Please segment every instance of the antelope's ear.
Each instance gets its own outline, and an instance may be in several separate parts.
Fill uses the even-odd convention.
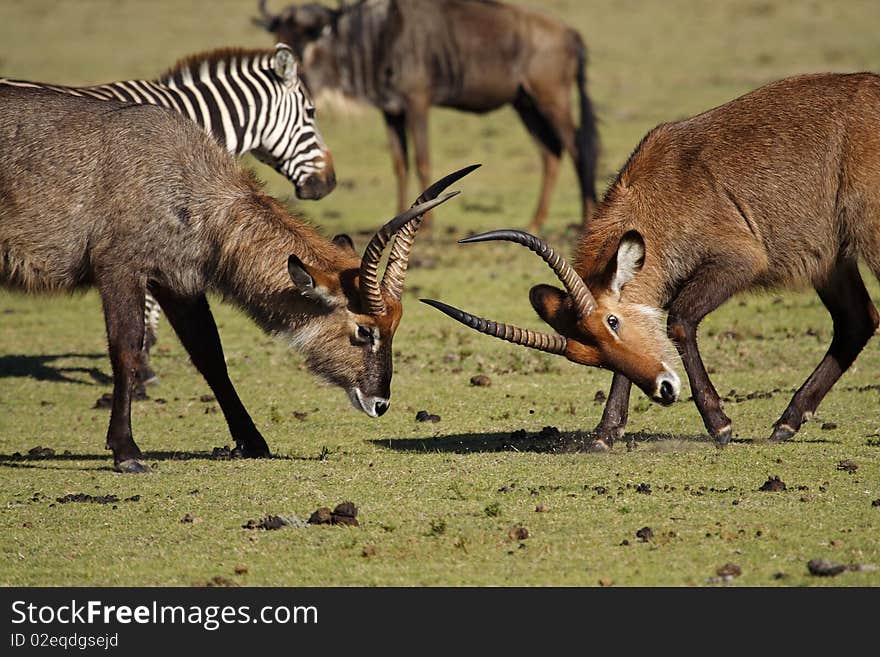
[[[332,243],[338,247],[349,250],[353,253],[356,253],[353,241],[351,237],[347,234],[338,234],[332,238]]]
[[[571,308],[569,296],[566,292],[553,286],[540,284],[531,288],[529,295],[531,304],[540,317],[544,321],[562,335],[570,335],[577,322]]]
[[[284,83],[289,86],[295,83],[298,79],[298,66],[296,58],[292,49],[288,46],[279,42],[275,47],[275,51],[272,64],[273,70]]]
[[[301,294],[305,297],[318,301],[327,305],[334,305],[335,301],[334,297],[328,285],[322,283],[313,276],[299,258],[295,255],[291,254],[288,259],[288,272],[292,281]]]
[[[642,235],[635,230],[627,232],[623,235],[618,247],[616,259],[616,266],[611,278],[611,289],[619,296],[623,287],[641,270],[644,264],[645,252],[645,244]]]

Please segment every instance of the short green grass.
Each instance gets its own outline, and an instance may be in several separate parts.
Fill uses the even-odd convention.
[[[543,264],[513,245],[454,245],[469,230],[525,225],[537,198],[539,161],[515,114],[507,108],[485,118],[438,110],[431,115],[436,176],[477,160],[485,166],[458,185],[465,193],[440,210],[433,235],[419,238],[408,283],[405,316],[396,337],[394,393],[390,412],[377,421],[352,411],[343,393],[310,377],[298,356],[262,333],[234,309],[213,301],[231,373],[246,404],[278,458],[255,462],[209,460],[211,448],[230,443],[221,414],[200,396],[209,393],[165,323],[153,358],[163,381],[133,410],[136,438],[156,472],[146,476],[115,475],[103,445],[108,413],[91,407],[110,386],[100,306],[96,295],[34,298],[0,292],[0,585],[194,585],[222,577],[242,585],[526,585],[705,585],[726,562],[742,567],[733,585],[878,585],[879,572],[848,572],[826,581],[806,573],[809,558],[880,565],[880,459],[880,391],[875,388],[880,352],[871,344],[796,438],[783,446],[760,444],[792,394],[823,355],[831,336],[831,323],[814,294],[790,292],[734,299],[703,323],[702,352],[735,424],[736,440],[721,452],[709,442],[692,402],[661,408],[635,393],[631,409],[632,450],[622,441],[610,455],[586,454],[572,447],[602,414],[594,393],[608,388],[609,375],[472,333],[415,301],[418,296],[439,298],[492,317],[541,328],[526,302],[529,285],[550,280]],[[802,71],[880,69],[879,8],[875,2],[644,2],[558,0],[539,4],[580,28],[591,49],[590,86],[601,121],[603,186],[649,127],[714,106],[772,79]],[[75,84],[157,74],[180,56],[215,46],[271,46],[271,39],[248,24],[254,8],[243,2],[57,2],[9,0],[0,4],[0,75]],[[341,185],[328,199],[298,207],[328,234],[350,230],[359,243],[393,212],[394,186],[380,117],[369,108],[358,114],[321,114],[320,125],[334,153]],[[347,500],[359,506],[361,526],[248,531],[241,525],[266,513],[307,517],[315,508]],[[570,250],[579,203],[570,164],[565,164],[546,233],[564,252]],[[54,502],[68,492],[141,498],[112,505]],[[290,196],[291,188],[270,170],[258,169],[275,195]],[[533,438],[546,425],[560,428],[570,444]],[[780,476],[789,490],[774,493],[757,490],[770,475]],[[437,424],[413,421],[422,408],[443,417]],[[490,387],[471,387],[468,379],[481,372],[492,378]],[[54,457],[27,457],[38,444],[56,449]],[[859,464],[854,474],[836,469],[843,458]],[[529,539],[510,539],[513,526],[527,527]],[[647,543],[634,536],[645,525],[654,531]],[[531,441],[509,436],[519,428],[530,432]]]

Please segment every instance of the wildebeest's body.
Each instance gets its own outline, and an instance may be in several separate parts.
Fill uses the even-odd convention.
[[[426,114],[432,104],[481,114],[512,103],[542,151],[544,173],[541,198],[533,220],[535,227],[545,221],[562,151],[568,152],[575,165],[587,214],[596,198],[594,181],[597,152],[597,138],[592,106],[586,91],[586,49],[578,32],[551,17],[533,10],[482,0],[365,0],[337,11],[315,4],[291,6],[275,17],[266,14],[257,22],[293,47],[304,60],[304,77],[313,91],[340,89],[349,96],[366,100],[384,112],[398,184],[398,204],[401,209],[406,203],[407,133],[413,138],[417,171],[424,185],[430,179]],[[579,90],[581,128],[577,127],[570,108],[571,89]]]

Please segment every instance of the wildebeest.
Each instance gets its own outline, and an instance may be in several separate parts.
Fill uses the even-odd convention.
[[[786,440],[796,433],[874,333],[880,319],[857,269],[860,259],[880,277],[880,77],[870,73],[805,75],[775,82],[692,118],[658,126],[645,137],[612,184],[577,246],[569,293],[542,284],[531,289],[530,301],[540,316],[560,334],[543,338],[482,320],[433,301],[445,312],[482,332],[563,355],[579,363],[615,370],[610,396],[595,434],[596,446],[606,448],[625,432],[631,380],[660,402],[672,402],[679,396],[677,381],[651,378],[674,344],[681,356],[697,407],[708,431],[720,445],[728,442],[733,432],[697,349],[697,326],[704,317],[736,293],[808,284],[814,288],[833,319],[834,335],[828,351],[774,425],[771,440]],[[466,240],[506,239],[521,242],[540,252],[548,247],[523,233],[500,231]],[[664,311],[668,313],[664,337],[661,323]]]
[[[334,189],[336,181],[332,158],[316,125],[314,104],[299,79],[297,62],[290,48],[280,44],[271,50],[222,49],[188,56],[155,80],[130,80],[85,87],[76,87],[0,78],[0,85],[48,89],[67,94],[128,103],[157,104],[175,110],[199,124],[231,152],[240,155],[251,152],[293,183],[298,198],[316,200],[324,197]],[[146,334],[144,352],[138,377],[141,383],[154,383],[158,378],[149,363],[149,353],[156,340],[160,312],[158,303],[147,293],[146,302]]]
[[[416,207],[391,220],[372,239],[362,260],[346,235],[326,240],[265,193],[258,182],[197,125],[162,107],[96,101],[37,89],[0,87],[0,285],[33,293],[58,292],[96,286],[103,304],[114,383],[112,409],[106,441],[118,470],[132,473],[146,470],[131,432],[130,401],[144,337],[144,295],[148,289],[157,299],[192,360],[217,397],[238,450],[243,456],[267,456],[270,450],[240,400],[228,376],[218,333],[205,294],[212,289],[243,309],[267,332],[279,335],[303,352],[310,370],[346,390],[355,407],[376,418],[388,409],[392,371],[392,340],[402,315],[401,294],[409,249],[422,213],[453,195],[436,196],[445,186],[471,169],[452,174],[425,192]],[[378,265],[384,246],[400,232],[404,240],[394,244],[384,278],[379,282]]]
[[[590,215],[596,199],[595,174],[598,145],[595,117],[586,86],[587,50],[578,32],[544,13],[487,0],[364,0],[334,9],[314,3],[289,6],[277,15],[270,14],[259,0],[260,17],[253,21],[293,47],[304,64],[304,79],[313,92],[330,87],[379,107],[385,119],[398,187],[398,209],[405,207],[408,168],[407,133],[413,139],[417,172],[424,187],[430,178],[428,139],[428,111],[432,104],[481,114],[511,103],[540,148],[543,170],[541,194],[530,227],[538,230],[546,217],[563,150],[569,154],[574,162],[583,202],[584,218]],[[578,88],[580,128],[572,117],[570,97],[572,86]]]

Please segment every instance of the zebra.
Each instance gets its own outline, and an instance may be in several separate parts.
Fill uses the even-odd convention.
[[[150,104],[161,105],[189,117],[211,134],[232,153],[238,156],[250,152],[260,161],[270,166],[293,183],[298,198],[316,200],[330,193],[336,184],[332,158],[315,123],[315,106],[299,77],[297,60],[289,46],[279,44],[272,50],[221,49],[188,56],[155,80],[132,80],[78,87],[0,78],[0,85],[41,88],[70,95],[131,104]],[[161,313],[158,301],[146,293],[144,356],[138,378],[140,384],[155,383],[158,379],[149,362],[149,351],[156,342],[158,323]]]

